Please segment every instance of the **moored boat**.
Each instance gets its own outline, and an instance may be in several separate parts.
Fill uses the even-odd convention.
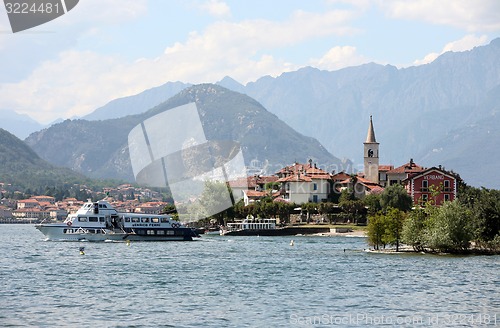
[[[170,215],[163,215],[132,213],[119,213],[106,201],[100,201],[96,202],[87,202],[74,214],[69,215],[63,223],[44,223],[36,224],[35,227],[45,235],[48,240],[83,241],[187,241],[199,236],[194,230],[173,219]]]
[[[276,230],[276,219],[266,219],[250,220],[246,219],[240,222],[228,223],[226,227],[221,227],[220,234],[223,235],[273,235]]]

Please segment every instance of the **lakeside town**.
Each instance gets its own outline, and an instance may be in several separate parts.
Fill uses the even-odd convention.
[[[372,117],[370,117],[366,139],[363,143],[364,155],[364,171],[353,174],[342,172],[326,172],[311,159],[306,163],[294,163],[284,167],[271,176],[255,175],[232,181],[219,182],[222,192],[230,192],[240,200],[230,208],[215,207],[221,210],[189,222],[190,226],[217,229],[245,220],[250,223],[261,223],[272,218],[282,227],[300,224],[313,225],[331,225],[366,226],[367,242],[376,250],[394,245],[397,252],[401,243],[416,251],[467,252],[473,247],[475,251],[498,253],[500,249],[500,239],[498,217],[498,191],[469,187],[456,173],[446,170],[439,165],[427,168],[417,164],[412,159],[400,166],[379,164],[379,144],[376,140]],[[65,198],[58,199],[50,195],[34,195],[23,199],[1,198],[0,219],[3,223],[34,223],[44,221],[61,221],[78,210],[89,199]],[[112,188],[105,188],[100,192],[85,190],[79,195],[92,195],[97,199],[106,199],[118,212],[152,214],[159,214],[181,208],[187,204],[167,202],[165,194],[151,189],[125,184]],[[212,204],[218,201],[214,194],[210,194]],[[3,184],[2,196],[7,192]]]
[[[363,199],[369,195],[382,193],[386,187],[393,185],[404,185],[414,204],[422,204],[431,199],[433,188],[440,188],[441,192],[434,196],[435,205],[440,205],[445,201],[454,201],[457,193],[457,176],[439,167],[426,168],[414,163],[413,159],[397,168],[392,165],[379,165],[379,144],[376,139],[371,116],[364,146],[364,171],[357,174],[350,174],[343,172],[328,172],[322,169],[311,159],[306,163],[294,163],[281,169],[273,175],[265,176],[256,174],[243,179],[227,182],[235,195],[241,194],[245,207],[267,197],[271,197],[273,201],[302,205],[308,203],[338,203],[343,190],[352,190],[355,199]],[[34,195],[25,199],[0,198],[0,221],[5,222],[39,222],[45,220],[61,221],[79,209],[87,199],[78,199],[74,197],[58,199],[49,195]],[[80,186],[83,195],[94,195],[99,199],[106,197],[119,212],[130,212],[150,214],[158,214],[163,212],[166,206],[174,205],[164,200],[165,195],[157,191],[129,184],[123,184],[114,188],[108,187],[97,193],[85,186]],[[5,183],[0,182],[1,195],[10,194]],[[325,222],[325,218],[321,217],[321,223]]]

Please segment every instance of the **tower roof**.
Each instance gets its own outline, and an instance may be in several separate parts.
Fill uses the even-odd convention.
[[[376,143],[376,140],[373,126],[372,117],[370,114],[370,121],[367,136],[365,143]]]

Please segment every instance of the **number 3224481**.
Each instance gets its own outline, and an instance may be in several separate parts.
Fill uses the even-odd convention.
[[[59,3],[43,2],[30,4],[26,3],[22,3],[16,2],[12,3],[10,2],[6,2],[5,5],[8,14],[30,14],[45,13],[50,14],[55,13],[59,13],[60,9],[61,9]]]

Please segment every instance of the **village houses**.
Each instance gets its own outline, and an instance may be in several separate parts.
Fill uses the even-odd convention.
[[[310,159],[306,165],[296,162],[279,170],[274,176],[263,176],[255,175],[247,178],[229,182],[234,194],[243,197],[245,206],[264,197],[271,197],[276,201],[285,201],[300,204],[311,202],[315,203],[331,201],[334,197],[334,193],[338,194],[345,189],[353,190],[356,197],[361,199],[370,194],[381,194],[386,187],[397,184],[403,185],[411,197],[415,205],[421,205],[431,200],[435,205],[440,205],[445,201],[451,201],[456,198],[457,188],[457,181],[455,175],[445,170],[441,166],[429,168],[422,167],[412,160],[398,167],[391,165],[380,165],[379,160],[379,144],[376,140],[372,117],[370,117],[367,136],[363,144],[364,152],[364,171],[356,174],[348,174],[344,172],[330,173],[320,168]],[[272,190],[266,190],[265,185],[269,186],[272,181]]]

